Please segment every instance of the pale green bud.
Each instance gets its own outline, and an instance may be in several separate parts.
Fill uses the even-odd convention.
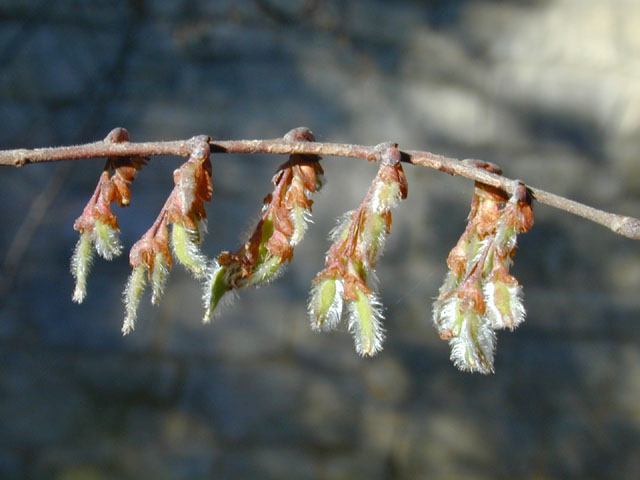
[[[459,287],[461,277],[449,270],[442,285],[439,290],[439,298],[433,303],[432,316],[432,320],[442,338],[448,338],[448,334],[453,326],[456,316],[457,304],[459,300],[453,291]]]
[[[508,225],[505,219],[502,218],[496,231],[494,244],[497,251],[503,255],[508,255],[513,250],[514,250],[517,244],[517,233],[513,225]]]
[[[125,314],[125,318],[122,329],[123,336],[129,333],[135,328],[135,323],[137,316],[137,312],[141,298],[145,288],[148,274],[145,265],[135,266],[129,278],[124,292]]]
[[[71,272],[76,281],[72,299],[75,303],[82,303],[86,295],[87,278],[89,273],[93,258],[93,250],[89,233],[82,232],[74,250],[71,260]]]
[[[199,249],[199,231],[187,229],[182,222],[177,222],[172,224],[172,232],[171,241],[173,252],[178,261],[197,277],[201,277],[205,273],[206,265],[206,258]]]
[[[153,267],[151,273],[151,278],[152,294],[151,301],[153,305],[158,305],[161,297],[162,297],[169,274],[169,265],[166,257],[163,253],[159,252],[154,255]]]
[[[311,212],[308,210],[296,204],[291,210],[290,217],[294,227],[294,231],[290,239],[290,244],[293,246],[297,245],[301,240],[306,232],[309,222],[311,222]]]
[[[272,215],[268,215],[264,221],[262,225],[260,242],[258,250],[258,254],[259,258],[258,262],[260,263],[264,261],[270,253],[266,246],[268,241],[269,241],[274,233],[275,229]]]
[[[382,350],[382,343],[384,339],[384,330],[381,323],[383,318],[381,311],[382,306],[374,293],[367,295],[356,288],[357,296],[357,300],[348,302],[349,316],[348,330],[353,334],[356,350],[361,356],[371,356]]]
[[[518,284],[509,284],[499,281],[490,281],[485,284],[483,291],[486,300],[487,310],[486,314],[494,329],[514,328],[524,321],[526,314],[522,298],[522,287]]]
[[[119,231],[111,226],[96,219],[91,235],[91,239],[99,256],[107,260],[111,260],[121,254],[122,250],[122,246],[119,239]]]
[[[433,305],[432,317],[434,324],[442,338],[448,338],[454,325],[456,322],[458,314],[458,306],[459,300],[457,296],[454,294],[449,296],[444,301],[436,300]],[[443,292],[449,293],[451,291],[449,288],[445,288],[447,281],[452,279],[453,276],[450,271],[444,285],[440,288],[441,296]]]
[[[342,281],[336,278],[330,277],[313,283],[310,298],[308,304],[308,311],[310,316],[312,329],[317,330],[330,330],[336,328],[341,318],[343,309],[343,293],[344,287]]]
[[[371,198],[371,210],[376,213],[382,213],[396,206],[401,198],[401,191],[400,186],[397,182],[389,181],[378,181],[375,182]]]
[[[366,224],[363,232],[361,232],[362,240],[359,247],[363,252],[363,257],[370,266],[374,266],[383,249],[387,234],[386,227],[386,223],[382,215],[375,213],[370,213],[367,218]]]
[[[486,318],[481,316],[471,309],[461,311],[459,302],[451,302],[456,307],[450,311],[454,316],[451,332],[452,336],[449,340],[451,351],[450,358],[458,369],[465,371],[477,372],[485,374],[493,373],[493,366],[496,338],[495,334]]]

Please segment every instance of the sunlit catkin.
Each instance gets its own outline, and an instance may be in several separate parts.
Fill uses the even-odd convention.
[[[382,349],[384,335],[382,305],[377,296],[368,283],[374,275],[374,268],[381,253],[392,223],[391,208],[407,195],[407,185],[400,161],[400,153],[394,145],[382,144],[376,148],[380,166],[378,172],[360,206],[342,216],[330,235],[334,243],[330,248],[325,261],[326,268],[313,279],[308,308],[312,330],[327,330],[337,327],[342,316],[344,303],[348,312],[348,329],[353,334],[356,351],[362,355],[373,355]]]
[[[517,279],[508,273],[515,253],[518,233],[528,232],[534,222],[530,197],[524,185],[516,181],[511,197],[501,190],[476,182],[467,227],[447,259],[449,270],[433,307],[433,320],[442,338],[449,341],[451,348],[451,359],[459,369],[487,374],[493,372],[496,340],[495,330],[506,328],[513,329],[525,320],[525,311],[522,300],[522,290]],[[499,169],[491,164],[482,163],[475,166],[499,173]]]

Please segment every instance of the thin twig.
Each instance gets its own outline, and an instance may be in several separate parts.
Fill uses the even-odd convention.
[[[66,160],[74,160],[101,157],[134,156],[146,157],[160,155],[189,156],[195,138],[190,140],[149,142],[139,143],[132,142],[112,143],[101,141],[83,145],[32,149],[24,149],[0,151],[0,166],[22,166],[27,164]],[[376,161],[375,146],[314,142],[293,142],[280,138],[267,140],[210,141],[211,153],[265,153],[282,155],[303,154],[358,158]],[[531,186],[527,186],[534,198],[539,202],[601,224],[616,233],[631,239],[640,240],[640,219],[609,213],[545,191]],[[512,193],[515,180],[474,167],[468,162],[428,152],[407,150],[401,152],[403,161],[471,179]]]

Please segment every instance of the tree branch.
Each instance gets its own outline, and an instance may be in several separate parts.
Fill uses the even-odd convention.
[[[195,137],[189,140],[148,142],[140,143],[131,142],[113,143],[100,141],[84,145],[0,151],[0,165],[20,167],[28,164],[55,161],[85,159],[89,158],[130,156],[147,157],[159,155],[189,156],[193,148],[195,142],[202,141],[202,137]],[[370,161],[376,161],[375,147],[347,144],[312,142],[293,142],[281,138],[268,140],[254,140],[210,141],[211,153],[263,153],[283,155],[298,154],[312,154],[328,156],[360,158]],[[527,185],[534,199],[539,202],[598,223],[623,236],[636,240],[640,240],[640,219],[609,213]],[[401,152],[403,161],[409,163],[439,170],[452,175],[460,176],[513,193],[515,180],[477,168],[470,162],[423,151],[406,150]]]

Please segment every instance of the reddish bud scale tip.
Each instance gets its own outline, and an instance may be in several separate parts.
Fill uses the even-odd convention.
[[[371,288],[367,285],[365,280],[360,272],[357,274],[353,274],[353,273],[345,275],[343,280],[344,282],[344,299],[347,300],[353,301],[357,300],[357,296],[359,291],[367,295],[371,294],[373,292]]]
[[[208,154],[208,143],[206,151],[197,150],[187,161],[174,171],[174,187],[164,207],[170,223],[182,222],[191,230],[197,229],[196,223],[206,218],[206,210],[203,203],[211,200],[213,191],[211,176],[212,172],[210,158]],[[196,155],[207,153],[205,157],[201,158]]]
[[[144,165],[150,160],[145,157],[127,157],[123,158],[117,157],[113,157],[108,160],[108,167],[114,171],[111,181],[114,187],[114,199],[121,206],[127,206],[130,202],[130,190],[129,186],[134,180],[138,170],[141,170]]]
[[[168,238],[168,231],[165,217],[162,213],[155,223],[133,246],[130,251],[129,262],[134,272],[138,269],[142,269],[146,274],[147,280],[151,282],[152,292],[151,303],[156,305],[160,302],[169,273],[172,267],[172,259],[169,251]],[[137,309],[137,304],[133,310],[127,302],[127,318],[135,320],[135,309]],[[130,297],[126,294],[125,301],[128,302]],[[124,325],[133,324],[130,319]],[[129,328],[124,329],[128,332]]]
[[[152,269],[155,256],[160,253],[166,258],[169,268],[171,268],[171,257],[169,247],[169,241],[167,223],[161,219],[154,224],[131,248],[129,258],[130,267],[143,266]]]
[[[315,142],[315,137],[311,130],[307,127],[298,127],[293,129],[292,129],[283,136],[283,140],[290,142],[306,141],[311,142]]]
[[[125,128],[121,127],[116,127],[109,132],[103,141],[110,143],[120,143],[129,141],[129,132]]]
[[[467,252],[463,245],[459,242],[450,252],[448,256],[446,261],[447,265],[452,272],[457,275],[461,275],[463,273],[468,260]]]
[[[457,288],[456,295],[460,301],[461,308],[465,311],[471,310],[482,316],[486,310],[486,305],[480,280],[471,278]]]
[[[275,231],[265,245],[265,248],[269,251],[271,255],[276,256],[281,258],[283,262],[290,261],[293,256],[293,248],[290,243],[289,237],[282,233],[283,232]]]
[[[318,178],[325,173],[318,161],[304,163],[300,162],[294,168],[295,173],[294,178],[299,178],[303,188],[311,193],[315,193],[318,187]],[[296,190],[300,191],[301,189]]]

